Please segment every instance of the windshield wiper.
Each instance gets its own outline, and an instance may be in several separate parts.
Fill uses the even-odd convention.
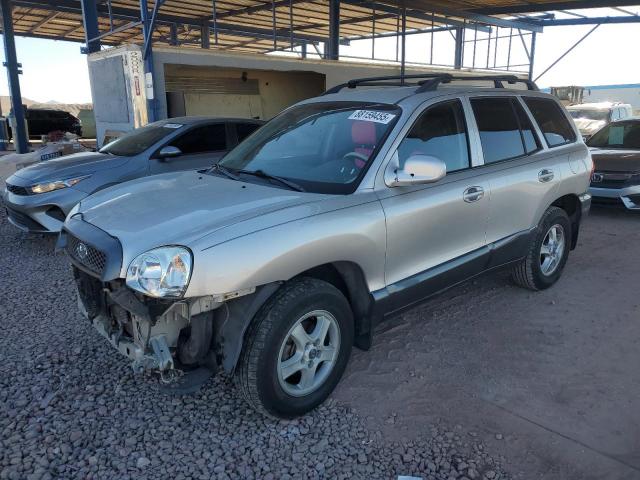
[[[273,180],[277,181],[293,190],[301,192],[305,192],[305,189],[301,186],[291,181],[281,177],[273,175],[267,173],[259,169],[254,171],[246,170],[239,170],[238,173],[256,176],[256,177]]]
[[[220,173],[230,179],[237,181],[241,179],[235,174],[230,171],[230,170],[223,166],[218,163],[214,163],[216,164],[213,164],[209,171],[212,171]]]

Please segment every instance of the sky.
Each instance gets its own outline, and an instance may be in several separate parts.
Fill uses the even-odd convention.
[[[640,24],[621,24],[617,25],[602,25],[550,71],[537,81],[541,87],[568,85],[599,85],[633,83],[640,83],[640,62],[636,61],[636,48],[640,43]],[[55,101],[65,103],[80,103],[91,102],[86,56],[80,53],[80,44],[76,43],[17,37],[16,41],[18,60],[23,66],[23,74],[20,78],[23,97],[40,102]],[[573,26],[569,27],[546,27],[544,33],[538,35],[534,67],[534,78],[541,73],[574,43],[590,30],[593,26]],[[407,39],[407,62],[426,62],[430,56],[429,35],[409,35]],[[437,33],[434,45],[434,63],[449,63],[453,55],[453,40],[448,32]],[[345,56],[369,56],[371,51],[371,41],[357,41],[348,47],[342,45],[340,53]],[[376,57],[395,59],[395,38],[376,39]],[[525,58],[524,50],[521,43],[516,41],[512,47],[512,63],[523,63]],[[0,76],[0,95],[8,95],[6,74]],[[486,62],[486,49],[483,55],[478,47],[476,57],[479,62]],[[589,15],[612,15],[611,10],[601,12],[590,10]],[[4,62],[3,42],[0,36],[1,57]],[[465,54],[468,61],[473,53],[468,49]],[[506,52],[506,43],[498,49]],[[638,8],[626,7],[634,12]],[[467,36],[474,34],[468,30]],[[567,17],[560,14],[558,18]]]

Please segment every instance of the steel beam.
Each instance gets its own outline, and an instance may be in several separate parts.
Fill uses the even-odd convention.
[[[539,75],[535,79],[536,82],[564,58],[581,43],[597,29],[601,25],[597,24],[591,29],[559,57],[548,67]]]
[[[201,30],[201,48],[205,49],[209,49],[210,47],[210,27],[208,23],[203,23],[200,30]]]
[[[13,135],[15,148],[17,153],[28,153],[28,142],[25,124],[25,118],[21,95],[19,79],[21,65],[17,60],[14,32],[13,28],[12,7],[11,0],[0,0],[0,8],[2,15],[2,19],[4,40],[5,60],[4,65],[7,69],[8,83],[13,113],[15,120],[15,129],[13,129]]]
[[[86,47],[81,52],[88,54],[100,51],[100,40],[98,38],[100,34],[98,24],[97,0],[81,0],[81,8],[84,28],[86,43]]]
[[[159,8],[160,0],[156,0],[153,12],[150,17],[149,14],[147,0],[140,0],[140,12],[143,29],[143,37],[145,41],[143,49],[144,79],[145,90],[147,101],[147,118],[149,123],[156,121],[156,102],[154,93],[153,62],[153,47],[152,49],[154,24],[156,19],[157,11]]]
[[[544,3],[514,5],[495,7],[484,7],[467,10],[469,12],[487,15],[498,15],[503,14],[505,15],[523,13],[532,13],[573,9],[578,8],[583,9],[630,6],[638,4],[638,0],[582,0],[578,2],[574,1],[563,1]]]
[[[412,18],[416,18],[422,20],[431,22],[433,20],[434,22],[452,26],[469,27],[464,22],[449,18],[447,18],[422,11],[411,9],[406,9],[407,17]],[[360,7],[367,8],[381,12],[389,13],[397,15],[398,11],[397,7],[366,0],[341,0],[341,3]],[[488,33],[492,30],[490,27],[479,25],[478,27],[478,31]]]
[[[640,16],[634,16],[597,17],[572,18],[566,19],[540,20],[542,21],[536,22],[546,27],[559,26],[587,25],[604,24],[617,24],[640,23]]]
[[[534,31],[532,34],[530,48],[530,53],[528,54],[529,58],[529,72],[528,76],[529,80],[533,81],[534,62],[535,58],[536,38],[536,34]]]
[[[463,65],[464,36],[465,29],[461,27],[457,27],[455,30],[455,40],[454,63],[454,69],[461,69]]]
[[[29,30],[29,33],[33,33],[40,28],[45,25],[50,21],[61,15],[61,12],[54,12],[40,21]]]
[[[329,41],[327,47],[327,51],[325,54],[328,59],[335,60],[339,60],[340,30],[340,0],[329,0]]]

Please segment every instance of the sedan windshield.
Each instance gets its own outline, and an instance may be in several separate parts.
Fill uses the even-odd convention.
[[[609,110],[603,109],[570,109],[569,112],[571,116],[575,119],[582,118],[592,120],[603,121],[607,121],[609,117]]]
[[[640,121],[625,121],[610,124],[597,132],[586,144],[590,147],[624,149],[640,149]]]
[[[150,124],[141,128],[139,128],[116,139],[100,149],[100,153],[105,153],[120,156],[134,156],[139,154],[146,150],[162,139],[170,135],[178,129],[184,126],[176,123],[168,123],[163,121]]]
[[[222,166],[240,176],[242,180],[275,183],[269,176],[289,180],[309,191],[320,193],[350,193],[354,191],[359,181],[400,115],[400,109],[394,105],[354,102],[324,102],[301,105],[287,110],[269,122],[234,149],[220,162]]]

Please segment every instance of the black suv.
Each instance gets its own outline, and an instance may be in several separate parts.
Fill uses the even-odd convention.
[[[78,118],[67,112],[62,110],[48,109],[26,109],[25,112],[28,128],[29,137],[39,137],[55,131],[70,132],[82,136],[81,124]],[[9,132],[11,138],[11,132]]]

